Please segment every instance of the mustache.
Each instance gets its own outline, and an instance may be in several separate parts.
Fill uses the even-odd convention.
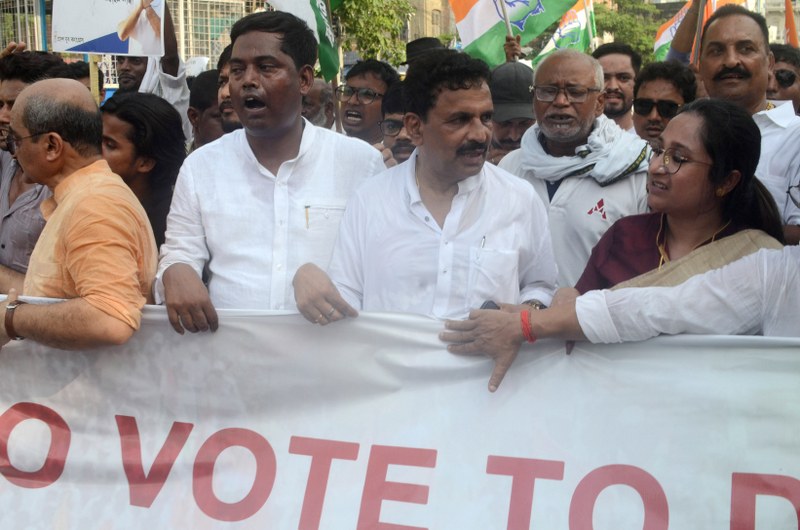
[[[713,78],[715,80],[719,80],[723,76],[731,74],[736,74],[741,76],[745,78],[750,78],[751,74],[740,66],[729,68],[725,67],[716,74]]]
[[[488,142],[469,141],[457,149],[456,154],[460,156],[468,153],[474,151],[481,151],[486,152],[488,148]]]

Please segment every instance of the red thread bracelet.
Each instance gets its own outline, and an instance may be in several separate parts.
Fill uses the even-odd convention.
[[[528,343],[533,343],[538,339],[532,331],[532,327],[530,321],[530,312],[527,310],[523,310],[520,314],[520,316],[522,331],[524,337]]]

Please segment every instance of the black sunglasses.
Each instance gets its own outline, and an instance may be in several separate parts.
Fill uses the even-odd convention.
[[[781,88],[787,88],[791,86],[796,82],[797,76],[795,72],[789,70],[781,69],[779,70],[775,70],[774,74],[776,81]]]
[[[639,115],[644,116],[649,115],[654,107],[657,109],[658,113],[662,118],[671,119],[676,116],[681,106],[679,104],[669,100],[660,100],[644,99],[636,98],[633,103],[634,112]]]

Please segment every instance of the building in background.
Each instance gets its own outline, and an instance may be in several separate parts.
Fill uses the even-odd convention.
[[[411,5],[415,8],[415,13],[409,21],[406,41],[410,41],[422,37],[435,37],[444,38],[447,40],[455,40],[456,34],[456,28],[454,16],[448,0],[410,0]]]

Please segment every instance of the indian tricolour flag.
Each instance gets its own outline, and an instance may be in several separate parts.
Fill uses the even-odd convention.
[[[573,4],[575,0],[449,0],[454,14],[460,38],[466,52],[485,61],[492,66],[504,63],[505,56],[503,47],[508,30],[503,14],[504,8],[513,34],[522,36],[522,43],[529,42],[562,16]]]
[[[316,36],[319,43],[319,59],[320,67],[323,77],[330,82],[339,72],[339,54],[328,14],[325,0],[269,0],[268,3],[277,10],[291,13],[305,21]],[[337,5],[341,2],[331,2]]]
[[[539,63],[549,54],[560,49],[573,49],[586,52],[590,47],[592,38],[596,35],[595,19],[592,0],[579,0],[562,17],[558,27],[546,46],[542,50],[533,61],[534,65]]]
[[[689,0],[672,18],[661,26],[657,32],[654,47],[654,56],[657,61],[665,61],[671,43],[679,25],[681,24],[693,0]]]

